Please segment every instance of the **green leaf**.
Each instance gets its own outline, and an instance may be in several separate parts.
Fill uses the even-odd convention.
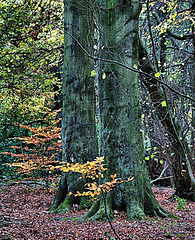
[[[145,160],[149,160],[149,157],[145,157]]]
[[[158,72],[155,74],[155,78],[156,76],[157,78],[160,76],[160,72]]]
[[[105,79],[106,78],[106,74],[104,72],[102,75],[102,79]]]
[[[175,153],[171,153],[171,156],[175,155],[173,154]]]
[[[136,69],[137,69],[137,65],[135,64],[132,66]]]
[[[162,101],[164,102],[161,102],[162,107],[166,107],[167,106],[166,101]]]
[[[163,160],[160,160],[160,164],[163,164]]]
[[[91,77],[95,76],[96,73],[95,70],[92,70],[91,73]]]
[[[152,160],[154,157],[153,153],[151,156]]]

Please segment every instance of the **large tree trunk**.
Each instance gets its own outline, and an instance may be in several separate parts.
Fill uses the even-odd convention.
[[[192,102],[192,131],[191,138],[192,143],[191,143],[192,145],[191,150],[194,162],[195,162],[195,106],[195,102]],[[192,90],[190,91],[192,91],[192,95],[195,100],[195,69],[194,71],[195,67],[195,61],[192,66],[193,70],[193,77],[191,79]],[[195,34],[193,34],[193,43],[194,58],[195,60]],[[192,32],[193,33],[195,32],[195,27],[193,23],[192,22],[191,20]],[[193,1],[192,6],[192,12],[195,8],[195,1]],[[194,164],[194,168],[193,168],[195,172],[195,163]]]
[[[142,218],[147,214],[153,216],[166,216],[168,213],[162,208],[158,204],[152,192],[147,173],[144,157],[143,139],[141,129],[141,109],[139,100],[138,77],[136,73],[130,72],[121,66],[100,62],[99,87],[100,128],[100,154],[105,157],[106,165],[108,169],[106,173],[106,181],[110,180],[110,175],[116,173],[119,178],[126,180],[130,177],[135,177],[132,181],[122,183],[114,188],[107,196],[106,200],[109,214],[111,214],[113,208],[127,211],[128,218]],[[101,8],[97,22],[100,33],[100,57],[110,59],[121,60],[126,64],[130,66],[138,66],[138,49],[139,45],[138,26],[138,18],[140,11],[140,3],[138,0],[126,1],[121,1],[99,0],[99,5]],[[89,211],[86,216],[91,218],[92,220],[102,218],[104,214],[104,204],[102,202],[95,204]]]
[[[170,105],[167,102],[167,106],[162,106],[162,101],[167,101],[165,94],[161,85],[154,79],[147,76],[142,76],[145,85],[149,93],[153,104],[156,110],[157,115],[159,119],[165,128],[169,135],[170,142],[172,142],[171,147],[172,152],[174,152],[172,166],[173,178],[175,186],[176,192],[175,194],[180,197],[189,199],[194,200],[195,196],[194,186],[189,174],[193,174],[187,165],[190,158],[186,155],[190,155],[190,152],[188,148],[187,142],[183,136],[181,141],[179,134],[181,129],[180,125],[175,121],[175,116],[171,113],[173,112]],[[139,58],[140,66],[142,71],[154,76],[155,72],[153,68],[149,63],[148,57],[146,51],[140,43],[139,50]],[[193,161],[191,161],[192,169],[194,168]]]
[[[62,123],[62,161],[72,163],[83,163],[94,160],[97,156],[98,152],[97,147],[97,137],[95,123],[95,96],[94,79],[90,75],[93,68],[93,61],[86,56],[85,56],[74,37],[83,44],[85,48],[93,44],[93,20],[88,7],[88,1],[66,0],[64,3],[64,30],[70,34],[65,33],[64,40],[64,61],[63,86],[62,90],[63,98]],[[84,186],[84,181],[78,180],[78,176],[74,173],[62,174],[59,188],[52,206],[50,210],[54,211],[56,208],[58,212],[64,212],[70,209],[73,203],[84,204],[83,200],[66,195],[69,191],[75,194],[77,190],[81,192]]]

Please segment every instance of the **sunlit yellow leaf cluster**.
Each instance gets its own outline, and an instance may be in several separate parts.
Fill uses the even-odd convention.
[[[120,184],[124,182],[132,181],[133,180],[133,176],[132,178],[128,178],[127,180],[123,180],[119,178],[116,178],[116,174],[117,176],[116,172],[115,174],[110,176],[111,177],[111,181],[108,181],[103,184],[99,184],[96,182],[91,183],[87,183],[85,184],[86,188],[86,190],[88,189],[88,191],[85,191],[82,193],[81,194],[78,190],[77,193],[76,192],[75,196],[87,196],[96,197],[100,195],[111,191],[113,187],[115,187],[116,184]],[[73,194],[70,191],[69,195]]]
[[[102,173],[103,172],[108,169],[104,167],[103,160],[104,162],[104,157],[98,157],[93,161],[82,164],[78,163],[73,164],[69,163],[63,163],[63,165],[61,166],[51,166],[51,170],[58,169],[59,169],[64,172],[70,172],[70,171],[83,174],[81,178],[90,178],[93,180],[100,178],[98,177],[102,178],[104,177]]]

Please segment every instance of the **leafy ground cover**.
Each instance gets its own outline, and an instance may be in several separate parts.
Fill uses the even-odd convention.
[[[48,209],[52,202],[55,194],[55,190],[49,190],[49,191],[38,185],[29,186],[25,185],[19,185],[9,186],[1,185],[0,190],[0,239],[21,239],[25,240],[36,239],[43,240],[52,239],[79,240],[112,239],[114,236],[108,222],[101,222],[81,221],[75,220],[75,218],[83,215],[86,211],[78,211],[77,206],[74,206],[72,210],[65,214],[60,215],[48,213]],[[177,219],[165,218],[148,218],[142,221],[128,221],[124,212],[119,212],[115,211],[115,218],[113,221],[113,225],[121,238],[122,239],[186,239],[195,239],[195,202],[184,202],[180,199],[174,200],[169,198],[174,191],[170,188],[154,188],[153,190],[155,195],[162,206],[173,213],[178,217]]]

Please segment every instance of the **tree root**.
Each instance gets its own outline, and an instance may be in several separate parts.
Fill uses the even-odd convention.
[[[64,213],[68,212],[72,207],[74,202],[74,200],[72,196],[67,196],[63,202],[62,202],[58,208],[55,208],[57,209],[51,207],[50,210],[50,212],[55,213],[61,214]]]
[[[170,212],[166,210],[161,206],[160,205],[156,199],[150,187],[146,185],[145,191],[145,195],[144,210],[145,214],[146,214],[152,217],[152,216],[159,217],[174,217],[174,215]]]
[[[141,220],[145,219],[145,214],[139,203],[140,202],[135,201],[131,201],[133,202],[127,203],[126,210],[128,219],[137,219]]]
[[[109,222],[110,226],[113,231],[115,235],[118,240],[122,240],[121,239],[115,229],[111,221],[112,218],[113,220],[113,214],[112,205],[112,201],[108,201],[108,199],[105,199],[105,198],[95,202],[90,209],[87,214],[86,214],[81,218],[83,219],[87,219],[91,221],[97,221],[102,220],[106,221],[107,220]]]
[[[94,202],[94,203],[89,210],[83,217],[82,215],[82,219],[88,219],[95,215],[96,214],[98,210],[100,205],[100,201],[98,201]]]
[[[96,201],[89,210],[82,218],[83,219],[87,219],[91,221],[97,221],[101,220],[105,221],[109,219],[113,219],[113,212],[111,204],[109,204],[109,201],[105,200],[106,202],[106,212],[105,209],[105,203],[103,199]]]

